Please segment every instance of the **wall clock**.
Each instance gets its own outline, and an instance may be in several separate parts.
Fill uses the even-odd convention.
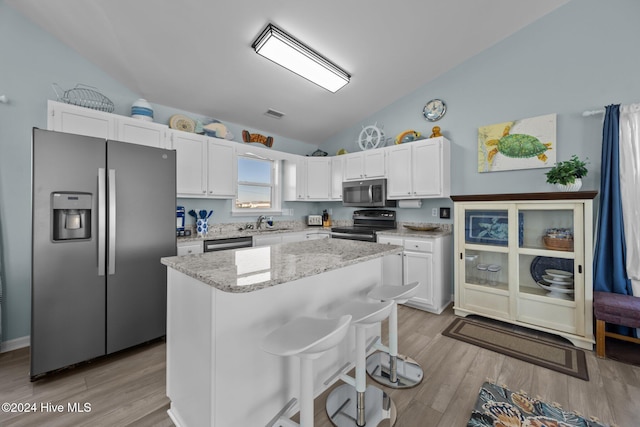
[[[435,99],[428,101],[423,110],[423,114],[426,120],[434,122],[442,118],[446,112],[446,104],[442,100],[438,99]]]

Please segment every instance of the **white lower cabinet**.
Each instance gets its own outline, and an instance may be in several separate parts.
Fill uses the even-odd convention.
[[[300,242],[300,241],[320,239],[330,237],[330,233],[319,230],[317,231],[310,231],[269,234],[271,233],[256,235],[253,236],[253,246],[265,246],[283,243]]]
[[[253,235],[253,246],[255,247],[262,246],[266,246],[278,244],[282,243],[282,235],[266,234],[268,235]]]
[[[177,256],[179,256],[203,253],[203,242],[191,241],[193,242],[181,242],[177,244]]]
[[[455,263],[455,314],[462,316],[475,314],[562,336],[581,348],[592,349],[594,341],[593,331],[592,238],[593,211],[592,200],[596,195],[595,191],[573,192],[475,195],[453,196],[455,225],[454,251]]]
[[[330,232],[308,232],[306,233],[305,234],[305,239],[308,240],[316,240],[321,239],[330,238],[331,236]]]
[[[386,235],[379,235],[378,243],[398,245],[403,246],[404,250],[402,256],[392,255],[385,258],[383,264],[383,279],[385,284],[393,284],[404,285],[418,281],[420,285],[417,295],[407,302],[407,305],[437,314],[441,313],[449,304],[452,300],[451,247],[451,235],[436,236],[427,238],[415,237],[402,237]]]

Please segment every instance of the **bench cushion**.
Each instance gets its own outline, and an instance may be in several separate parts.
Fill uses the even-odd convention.
[[[610,323],[625,326],[632,328],[640,328],[640,297],[636,297],[629,295],[601,292],[594,292],[594,314],[596,319],[605,321],[606,323]]]

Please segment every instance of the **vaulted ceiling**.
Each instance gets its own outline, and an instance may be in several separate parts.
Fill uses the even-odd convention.
[[[95,64],[117,81],[149,101],[313,144],[320,144],[339,130],[353,125],[547,14],[569,0],[326,0],[313,2],[296,0],[70,0],[62,1],[6,0],[6,2],[53,36]],[[336,93],[331,93],[255,54],[250,45],[267,23],[275,24],[352,74],[351,82]],[[264,114],[270,108],[286,114],[282,119],[274,119]]]

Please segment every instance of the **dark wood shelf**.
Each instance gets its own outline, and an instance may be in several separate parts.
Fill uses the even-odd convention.
[[[528,193],[515,193],[493,194],[469,195],[453,195],[449,197],[455,202],[509,201],[526,200],[560,200],[594,199],[598,193],[597,191],[577,191],[575,192],[550,192]]]

